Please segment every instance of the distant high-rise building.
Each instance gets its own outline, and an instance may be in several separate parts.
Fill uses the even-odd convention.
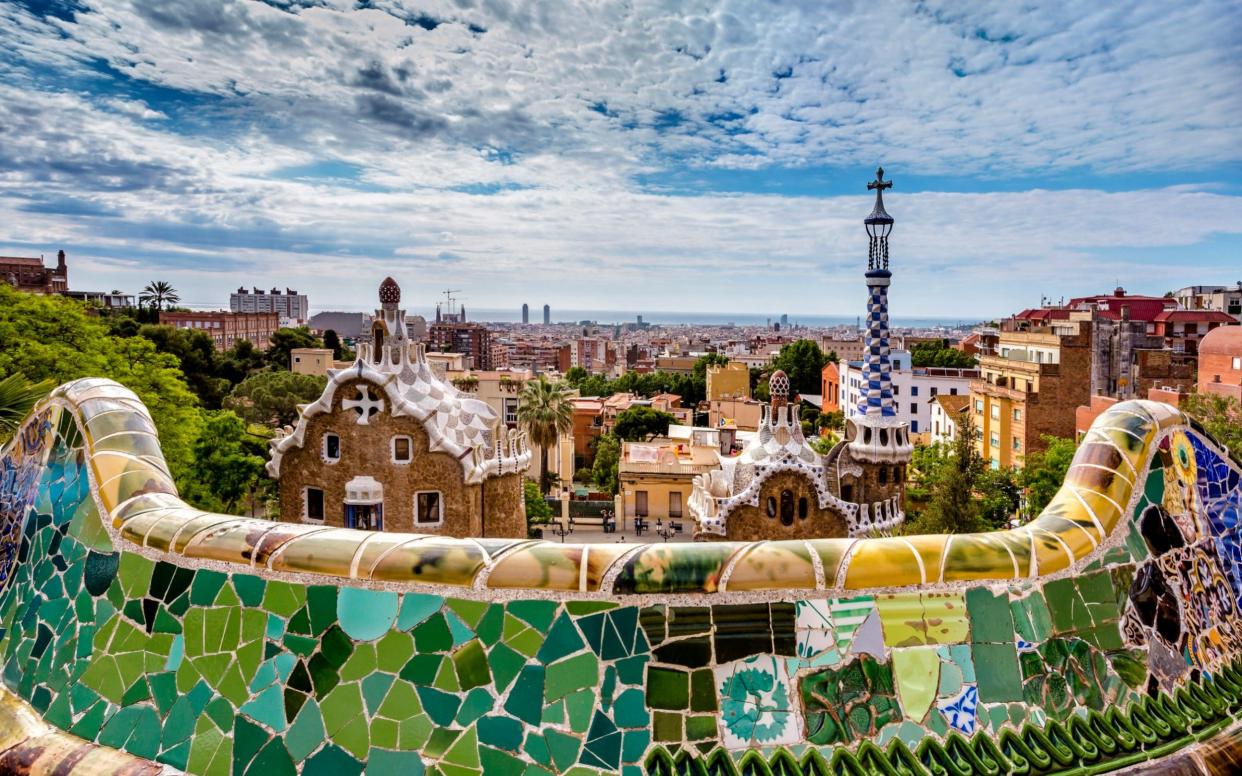
[[[306,324],[309,318],[309,308],[308,297],[288,288],[282,293],[279,288],[272,288],[269,293],[256,287],[249,291],[242,287],[230,296],[230,311],[236,313],[263,313],[274,312],[285,322],[300,325]]]
[[[445,312],[437,305],[436,321],[429,327],[428,336],[433,351],[461,353],[468,369],[488,370],[492,369],[492,349],[490,332],[486,327],[476,323],[467,322],[464,306],[460,307],[458,312]]]
[[[641,314],[637,315],[637,323],[640,328],[643,324],[643,317]]]
[[[549,325],[551,322],[550,307],[547,303],[543,307],[543,321],[544,325]]]
[[[522,317],[521,319],[523,324],[529,324],[529,305],[525,303],[522,306]]]
[[[788,328],[788,315],[783,313],[780,317],[780,323],[783,328]]]

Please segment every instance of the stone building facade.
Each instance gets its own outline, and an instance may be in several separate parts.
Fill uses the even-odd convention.
[[[0,257],[0,282],[4,282],[18,290],[42,294],[55,294],[68,291],[66,253],[61,249],[57,255],[57,265],[53,268],[46,267],[41,257]]]
[[[486,403],[463,395],[429,367],[422,344],[409,339],[397,284],[389,277],[380,288],[381,304],[372,326],[372,342],[359,344],[356,362],[346,368],[328,370],[328,383],[319,399],[301,409],[298,422],[275,439],[268,471],[280,484],[282,520],[373,530],[399,531],[461,537],[525,537],[526,530],[522,477],[532,457],[524,433],[509,429]]]

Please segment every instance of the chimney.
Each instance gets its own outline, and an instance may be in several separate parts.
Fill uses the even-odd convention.
[[[63,249],[58,251],[57,260],[58,258],[57,269],[57,273],[63,274],[67,272],[66,255]]]

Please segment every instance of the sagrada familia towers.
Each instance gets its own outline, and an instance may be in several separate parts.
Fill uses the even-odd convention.
[[[739,457],[722,460],[722,469],[697,476],[688,505],[699,539],[757,540],[869,535],[888,531],[905,521],[902,507],[906,469],[913,452],[908,426],[897,418],[891,376],[887,294],[892,276],[889,266],[888,240],[894,221],[883,206],[883,190],[893,187],[880,170],[867,188],[876,192],[875,206],[864,221],[870,242],[867,273],[868,303],[864,374],[868,386],[854,414],[846,418],[846,438],[825,455],[816,454],[802,435],[797,403],[789,403],[789,380],[781,370],[770,378],[771,403],[765,408],[758,432]]]

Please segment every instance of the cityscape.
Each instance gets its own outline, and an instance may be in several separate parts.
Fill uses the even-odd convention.
[[[1238,9],[1211,2],[1114,10],[711,4],[692,13],[621,4],[431,3],[0,3],[0,106],[19,119],[0,136],[0,774],[435,774],[815,776],[826,774],[1229,774],[1242,767],[1242,249]]]

